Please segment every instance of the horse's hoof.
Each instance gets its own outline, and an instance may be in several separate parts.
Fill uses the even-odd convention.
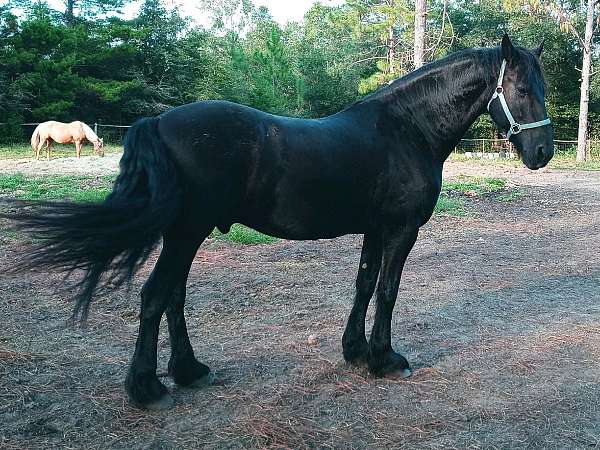
[[[371,374],[377,377],[384,377],[401,379],[408,378],[412,373],[408,361],[401,355],[391,350],[389,350],[383,354],[377,356],[370,354],[368,367]]]
[[[195,389],[204,387],[212,385],[215,381],[215,377],[213,372],[211,370],[210,372],[203,376],[197,379],[190,384],[184,387],[186,388]]]
[[[386,378],[402,380],[400,379],[406,379],[412,376],[413,371],[409,368],[407,368],[397,372],[391,373],[385,376]]]
[[[342,346],[343,346],[343,356],[345,361],[349,364],[356,366],[363,365],[368,363],[369,350],[369,346],[366,340],[359,340],[350,342],[346,342],[344,339]]]
[[[173,398],[169,393],[164,393],[159,399],[149,403],[143,406],[145,410],[146,409],[152,411],[161,411],[170,409],[174,406],[175,402]]]
[[[364,365],[368,364],[368,359],[367,355],[360,355],[352,358],[346,357],[344,357],[344,362],[348,365],[356,367],[364,366]]]

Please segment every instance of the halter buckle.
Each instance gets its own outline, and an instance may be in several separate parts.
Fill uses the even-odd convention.
[[[500,94],[504,92],[504,90],[502,86],[497,86],[496,89],[496,94]]]
[[[522,128],[520,124],[519,123],[515,123],[511,125],[511,134],[517,134],[521,132],[522,130]]]

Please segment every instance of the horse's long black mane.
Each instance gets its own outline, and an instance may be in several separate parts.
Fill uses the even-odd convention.
[[[413,85],[418,84],[433,76],[444,76],[452,73],[452,78],[447,78],[447,84],[427,84],[427,89],[423,92],[429,95],[438,94],[440,89],[452,89],[463,84],[470,79],[476,78],[491,81],[495,81],[498,76],[502,59],[500,46],[495,48],[488,48],[468,49],[452,53],[445,57],[428,63],[417,69],[393,81],[358,101],[351,106],[358,105],[371,101],[380,101],[392,96],[400,90],[410,89]],[[545,83],[542,76],[541,69],[534,56],[528,49],[521,47],[516,47],[520,55],[525,61],[521,68],[525,77],[531,81],[540,80]],[[471,71],[456,73],[455,68],[466,63],[471,63]]]
[[[381,87],[364,98],[355,102],[352,106],[375,100],[376,101],[384,100],[391,95],[393,95],[399,90],[409,89],[412,85],[420,83],[425,79],[437,74],[444,76],[449,73],[454,73],[457,65],[465,64],[465,62],[474,62],[473,67],[476,73],[471,72],[467,73],[462,72],[448,80],[453,82],[451,86],[436,86],[431,83],[426,91],[427,94],[435,94],[439,88],[451,88],[455,85],[462,84],[468,78],[475,76],[484,79],[493,79],[497,74],[499,70],[501,62],[500,48],[482,48],[480,49],[468,49],[452,53],[445,57],[425,64],[423,66],[400,77],[386,85]]]

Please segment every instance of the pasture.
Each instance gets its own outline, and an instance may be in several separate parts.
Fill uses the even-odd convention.
[[[71,311],[67,293],[53,293],[63,283],[60,275],[44,272],[0,277],[0,448],[16,448],[553,448],[586,448],[600,445],[600,245],[600,177],[594,171],[548,169],[538,173],[509,165],[447,162],[444,193],[434,218],[424,227],[405,268],[393,322],[393,345],[407,357],[416,371],[408,380],[371,378],[364,369],[344,364],[341,355],[341,337],[352,302],[354,278],[360,255],[361,236],[348,236],[333,240],[296,242],[280,240],[260,245],[244,245],[214,236],[200,248],[189,276],[186,312],[191,341],[198,356],[216,371],[216,384],[199,390],[176,388],[164,377],[177,403],[167,412],[147,412],[128,406],[122,383],[137,333],[140,285],[156,260],[154,255],[131,286],[96,301],[86,330],[71,328],[65,323]],[[0,194],[27,197],[46,182],[70,187],[63,195],[85,202],[75,192],[88,191],[102,195],[119,158],[117,153],[100,161],[100,157],[33,162],[1,161]],[[27,244],[26,237],[3,231],[0,237],[0,265],[13,265]],[[169,348],[164,322],[159,341],[159,372],[165,374]]]

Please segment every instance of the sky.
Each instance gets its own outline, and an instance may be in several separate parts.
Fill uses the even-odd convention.
[[[315,0],[252,0],[258,6],[267,6],[274,19],[282,25],[289,21],[300,21],[306,13],[315,2]],[[197,2],[193,0],[164,0],[165,5],[176,4],[181,5],[184,14],[192,16],[197,23],[205,25],[209,22],[209,18],[197,8]],[[138,10],[139,2],[134,2],[124,10],[125,16],[134,16]],[[51,7],[58,10],[64,10],[64,3],[60,0],[47,0]],[[346,0],[320,0],[322,4],[330,6],[342,4]]]
[[[280,24],[284,24],[288,21],[300,21],[306,13],[315,2],[315,0],[252,0],[258,6],[267,6],[275,20],[277,20]],[[321,3],[328,6],[341,4],[346,2],[343,0],[321,0]]]

